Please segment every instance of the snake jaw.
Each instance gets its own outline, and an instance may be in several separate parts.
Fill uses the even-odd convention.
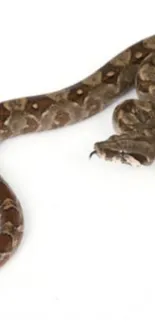
[[[107,142],[105,141],[101,141],[103,142],[99,142],[95,143],[94,148],[94,154],[98,155],[98,157],[105,159],[111,160],[116,159],[120,156],[120,155],[122,151],[117,148],[112,148],[109,144],[107,147]],[[93,156],[93,151],[92,154]]]
[[[127,164],[134,167],[138,167],[142,165],[142,163],[138,160],[131,154],[129,154],[123,153],[121,159],[122,157],[121,161],[122,163]]]

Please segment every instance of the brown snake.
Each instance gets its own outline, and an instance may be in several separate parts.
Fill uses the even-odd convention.
[[[112,135],[108,140],[94,144],[94,150],[90,156],[94,154],[109,160],[119,160],[124,163],[131,164],[137,164],[147,165],[152,163],[155,158],[155,36],[151,36],[125,50],[110,61],[89,77],[74,85],[63,90],[48,94],[6,101],[0,104],[0,140],[4,140],[18,135],[52,129],[68,125],[87,118],[102,110],[118,96],[131,88],[135,84],[139,99],[127,100],[123,103],[117,106],[113,115],[113,120],[119,135]],[[20,204],[14,193],[2,178],[0,178],[0,265],[4,264],[17,248],[22,238],[23,232],[23,216]]]

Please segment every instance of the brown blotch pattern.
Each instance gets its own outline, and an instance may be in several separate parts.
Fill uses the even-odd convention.
[[[10,115],[10,113],[8,109],[3,106],[5,105],[1,104],[0,105],[0,122],[2,127],[3,123],[7,120]]]
[[[87,97],[89,92],[91,88],[91,87],[85,84],[81,83],[78,84],[72,87],[68,95],[68,100],[74,102],[76,102],[82,105],[85,97]]]
[[[3,233],[1,234],[0,235],[0,254],[2,253],[6,253],[11,251],[12,249],[12,237],[10,235]]]
[[[35,117],[40,118],[43,112],[44,112],[50,108],[52,104],[56,103],[53,100],[47,96],[39,96],[36,101],[36,97],[32,97],[28,99],[25,109],[25,112],[28,114],[34,115]],[[37,104],[37,109],[36,107]]]

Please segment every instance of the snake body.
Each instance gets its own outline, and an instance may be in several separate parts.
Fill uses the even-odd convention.
[[[109,160],[119,160],[124,163],[131,164],[151,164],[155,158],[155,36],[152,36],[133,45],[122,52],[90,76],[82,81],[72,86],[56,92],[48,94],[6,101],[0,104],[0,141],[13,137],[31,132],[36,132],[53,129],[71,124],[85,119],[101,111],[118,96],[122,94],[135,85],[138,93],[139,99],[128,100],[116,107],[113,116],[113,120],[117,130],[118,134],[113,135],[105,141],[96,143],[92,153]],[[22,209],[17,197],[7,183],[0,177],[0,265],[3,265],[14,253],[22,239],[24,226]]]

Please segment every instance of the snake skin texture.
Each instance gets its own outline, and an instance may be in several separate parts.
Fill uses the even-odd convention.
[[[134,99],[128,100],[116,107],[113,116],[113,121],[118,134],[113,135],[105,141],[99,142],[94,145],[94,150],[90,156],[94,154],[109,160],[119,160],[124,163],[130,164],[145,165],[152,163],[155,158],[155,36],[152,36],[135,44],[118,55],[102,67],[92,75],[80,82],[63,90],[48,94],[6,101],[0,104],[0,141],[13,137],[31,132],[36,132],[53,129],[71,124],[85,119],[101,111],[117,97],[124,93],[135,85],[139,99]],[[24,226],[22,209],[18,200],[7,183],[0,177],[0,265],[3,265],[14,253],[22,239]]]

